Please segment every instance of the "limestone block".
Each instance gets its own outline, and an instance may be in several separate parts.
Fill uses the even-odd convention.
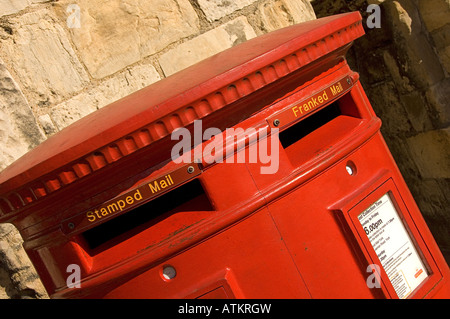
[[[97,107],[101,108],[149,85],[160,80],[160,77],[153,65],[143,64],[128,68],[117,76],[106,81],[96,88],[95,98]]]
[[[38,120],[46,135],[52,135],[57,132],[57,130],[49,115],[50,114],[44,114],[38,118]]]
[[[444,26],[450,23],[450,0],[419,0],[419,10],[421,14],[423,20],[428,31],[431,32]]]
[[[0,299],[10,299],[10,295],[12,295],[14,290],[14,286],[12,285],[9,273],[4,269],[0,266]]]
[[[26,99],[0,58],[0,171],[31,149],[41,143],[45,138],[38,126]]]
[[[165,75],[168,76],[213,55],[256,36],[254,31],[245,17],[239,17],[229,22],[188,41],[161,55],[159,61]]]
[[[450,0],[419,0],[419,8],[423,22],[430,33],[433,39],[438,55],[443,66],[447,73],[450,73]]]
[[[387,15],[386,20],[391,24],[395,44],[398,54],[398,59],[403,72],[408,74],[411,79],[413,80],[417,87],[424,90],[442,80],[445,76],[441,63],[434,49],[423,30],[421,19],[416,6],[410,1],[387,1],[383,3]]]
[[[411,151],[413,157],[423,178],[450,178],[450,126],[448,128],[426,132],[407,139],[407,143]]]
[[[29,5],[29,0],[3,0],[0,9],[0,16],[16,13],[25,8]]]
[[[0,274],[1,285],[4,286],[3,298],[48,298],[47,292],[45,290],[35,269],[22,246],[23,241],[17,229],[12,224],[0,224],[0,265],[2,265],[3,271],[3,276],[7,273],[10,280],[8,281]]]
[[[101,83],[97,86],[79,94],[72,98],[54,107],[51,111],[50,116],[56,126],[60,130],[94,111],[151,84],[159,80],[160,76],[152,65],[139,65],[128,69],[109,79]]]
[[[95,101],[93,97],[88,93],[80,93],[74,97],[53,107],[49,115],[59,131],[82,118],[97,110],[95,106]]]
[[[0,34],[1,43],[0,48],[0,54],[15,73],[15,78],[20,84],[31,105],[43,107],[59,102],[64,98],[82,89],[89,79],[87,74],[78,59],[62,27],[58,24],[55,16],[47,9],[41,9],[9,20],[10,32]]]
[[[446,78],[446,79],[431,87],[426,93],[426,97],[436,116],[435,116],[438,122],[438,126],[443,127],[450,125],[450,102],[449,98],[450,94],[450,78]]]
[[[305,0],[278,0],[280,1],[267,2],[260,5],[257,12],[261,27],[267,32],[279,29],[290,25],[316,19],[314,11],[309,1]]]
[[[197,15],[188,0],[101,0],[95,1],[81,0],[76,2],[79,8],[80,28],[69,28],[72,40],[90,74],[97,79],[110,75],[148,56],[158,52],[170,44],[198,32],[199,28]],[[67,12],[68,6],[73,4],[74,0],[64,0],[57,3],[57,11],[62,21],[66,22],[73,13]]]
[[[431,120],[427,111],[426,104],[420,93],[416,91],[406,94],[400,95],[400,100],[402,101],[403,105],[413,129],[418,132],[422,132],[433,128]]]
[[[236,0],[232,1],[226,0],[199,0],[198,3],[201,9],[205,14],[208,21],[212,22],[220,19],[225,16],[243,8],[257,1],[255,0]]]
[[[34,3],[46,2],[48,0],[2,0],[0,8],[0,16],[14,14],[24,9],[30,5]]]
[[[371,102],[377,115],[382,119],[383,123],[381,129],[386,136],[395,136],[402,135],[411,131],[412,129],[408,116],[398,95],[396,89],[396,82],[389,81],[370,88],[368,92],[369,99]]]
[[[444,26],[436,30],[431,33],[431,38],[432,36],[434,46],[440,59],[441,64],[448,74],[450,71],[450,22]]]
[[[447,73],[450,73],[450,45],[444,49],[438,52],[441,62],[443,66]]]

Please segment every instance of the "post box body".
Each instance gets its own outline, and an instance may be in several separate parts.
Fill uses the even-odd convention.
[[[344,57],[352,42],[364,34],[359,13],[350,13],[326,18],[287,28],[244,43],[119,101],[83,119],[51,138],[2,173],[0,193],[1,221],[15,223],[24,238],[24,246],[50,295],[55,298],[450,298],[449,269],[406,185],[380,133],[381,121],[374,113],[355,72],[349,68]],[[170,156],[188,134],[191,147],[179,157]],[[175,139],[169,135],[174,132],[184,132]]]

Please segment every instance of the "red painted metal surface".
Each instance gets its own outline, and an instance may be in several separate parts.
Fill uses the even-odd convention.
[[[347,65],[345,55],[352,42],[364,34],[359,13],[349,13],[300,24],[259,37],[223,52],[91,114],[50,138],[0,174],[0,222],[14,222],[24,238],[24,246],[50,295],[55,298],[398,298],[398,293],[386,270],[381,266],[380,287],[368,287],[368,265],[380,265],[383,256],[371,243],[358,217],[387,193],[392,202],[401,220],[424,266],[415,274],[427,277],[408,294],[408,298],[446,298],[450,297],[449,270],[408,189],[379,131],[381,122],[374,113],[356,74]],[[236,163],[212,161],[208,156],[194,156],[214,143],[215,138],[197,145],[188,155],[200,162],[178,163],[171,160],[171,150],[178,141],[170,138],[171,132],[183,126],[194,132],[196,120],[202,120],[202,129],[217,128],[225,132],[225,128],[264,129],[269,133],[265,140],[255,134],[244,136],[230,147],[238,154],[246,155],[252,146],[267,142],[279,153],[278,169],[271,174],[261,174],[261,168],[268,165],[263,161]],[[68,265],[80,266],[81,276],[80,288],[68,288]],[[278,129],[279,139],[271,139]],[[164,272],[170,269],[172,277]]]

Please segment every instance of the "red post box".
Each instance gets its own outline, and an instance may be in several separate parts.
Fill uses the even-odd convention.
[[[380,133],[381,122],[374,113],[355,72],[349,68],[344,56],[354,40],[364,34],[360,13],[348,13],[307,22],[267,34],[227,50],[116,102],[84,118],[50,138],[2,172],[0,176],[0,222],[12,222],[23,236],[25,248],[50,295],[56,298],[450,298],[449,270]]]

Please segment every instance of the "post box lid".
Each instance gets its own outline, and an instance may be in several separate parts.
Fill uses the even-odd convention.
[[[115,102],[81,119],[49,138],[19,159],[0,173],[0,215],[19,209],[8,201],[8,196],[13,193],[20,197],[19,203],[24,206],[77,180],[112,163],[95,163],[96,154],[108,152],[107,147],[113,143],[121,144],[120,154],[109,156],[111,162],[115,162],[141,148],[152,147],[153,142],[168,135],[177,128],[185,126],[269,84],[307,65],[321,57],[348,44],[364,34],[359,12],[353,12],[323,18],[288,27],[254,38],[211,57]],[[264,78],[265,82],[242,89],[236,84],[238,97],[228,96],[226,88],[258,72],[264,75],[265,68],[293,54],[297,57],[296,66]],[[85,172],[75,170],[74,179],[64,179],[62,168],[75,167],[82,161],[92,166]],[[127,137],[144,129],[148,130],[150,140],[135,141],[127,148]],[[199,103],[218,92],[223,92],[224,101],[220,104],[211,101],[209,110]],[[32,185],[37,181],[46,187],[37,191]],[[22,195],[22,190],[31,195]]]

